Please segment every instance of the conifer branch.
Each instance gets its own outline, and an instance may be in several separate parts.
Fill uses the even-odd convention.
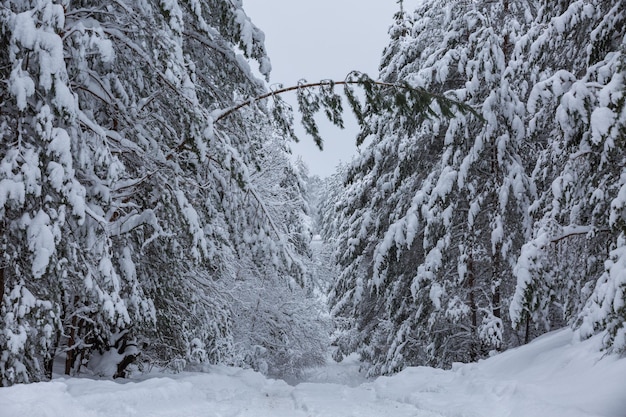
[[[259,101],[286,93],[287,92],[324,86],[329,84],[329,81],[320,81],[318,82],[302,84],[278,89],[250,99],[224,110],[221,114],[219,114],[215,120],[216,123],[244,107],[249,106]],[[363,84],[363,81],[349,81],[346,80],[342,81],[333,81],[332,84],[337,85],[342,85]],[[394,87],[397,85],[378,81],[374,81],[373,84],[380,86]]]
[[[286,108],[279,96],[287,92],[296,91],[299,109],[302,115],[301,122],[306,132],[313,137],[317,146],[322,150],[322,141],[314,116],[322,108],[328,120],[340,128],[344,127],[342,116],[343,110],[341,97],[333,90],[337,86],[342,86],[349,105],[362,129],[357,138],[357,145],[361,144],[369,132],[366,121],[368,115],[388,112],[406,120],[421,120],[425,117],[442,117],[450,118],[454,116],[455,110],[464,113],[470,113],[480,119],[482,118],[471,106],[439,94],[432,93],[404,82],[394,83],[373,80],[364,73],[353,71],[343,81],[323,80],[318,82],[308,83],[303,80],[296,85],[277,89],[234,105],[217,113],[214,119],[214,123],[220,122],[239,110],[265,99],[272,98],[276,99],[276,106],[282,109]],[[297,141],[291,126],[291,120],[285,120],[282,111],[274,111],[274,117],[283,131]],[[363,105],[352,88],[353,84],[362,87],[364,95]],[[432,108],[432,103],[437,103],[438,111]],[[394,89],[393,93],[389,95],[389,89]],[[318,88],[317,92],[311,90]]]
[[[249,106],[259,101],[293,91],[331,85],[341,86],[352,85],[364,85],[368,81],[360,80],[351,80],[335,81],[323,80],[318,82],[301,84],[293,86],[278,89],[250,99],[224,110],[215,118],[214,122],[218,122],[244,107]],[[452,103],[461,110],[469,112],[475,115],[478,115],[472,107],[463,103],[453,100],[444,96],[428,92],[420,88],[411,87],[407,84],[400,84],[371,80],[371,84],[380,87],[389,87],[410,90],[420,93],[428,97],[438,101],[446,101]]]

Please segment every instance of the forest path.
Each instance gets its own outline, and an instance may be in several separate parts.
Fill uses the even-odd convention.
[[[16,386],[0,390],[0,417],[114,417],[130,416],[153,417],[336,417],[360,416],[375,417],[439,417],[443,415],[419,410],[415,405],[381,397],[372,386],[351,387],[343,384],[325,383],[302,383],[292,386],[281,380],[269,380],[254,371],[215,366],[211,368],[210,373],[185,373],[163,377],[152,377],[138,382],[127,382],[81,379],[59,379],[52,382]]]
[[[57,379],[49,382],[0,388],[0,417],[297,417],[593,417],[624,417],[626,413],[626,359],[600,352],[601,336],[578,343],[571,330],[561,330],[542,337],[523,347],[510,350],[480,363],[457,365],[450,370],[421,367],[408,368],[396,375],[365,382],[359,373],[356,358],[350,356],[340,364],[332,363],[308,373],[304,381],[292,386],[281,380],[273,380],[251,370],[221,366],[207,366],[202,372],[167,375],[145,375],[130,381],[93,380],[85,378]]]

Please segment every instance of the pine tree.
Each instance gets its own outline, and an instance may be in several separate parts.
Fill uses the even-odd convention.
[[[458,114],[448,122],[372,116],[370,131],[376,133],[373,143],[352,166],[348,179],[349,188],[340,204],[347,222],[339,233],[341,245],[337,255],[343,270],[333,295],[334,312],[342,316],[356,316],[354,327],[358,336],[348,351],[357,349],[369,364],[371,374],[390,373],[412,364],[448,365],[452,362],[474,360],[514,343],[507,317],[507,295],[513,291],[514,280],[511,268],[523,243],[530,236],[531,225],[526,212],[535,191],[528,174],[533,162],[526,139],[524,102],[529,92],[528,86],[517,79],[523,72],[523,60],[514,47],[523,36],[533,12],[532,4],[520,1],[497,3],[489,2],[436,4],[425,1],[412,17],[400,13],[391,32],[392,39],[382,58],[381,76],[387,83],[405,79],[414,86],[453,97],[476,107],[484,120]]]
[[[519,46],[528,58],[527,70],[534,83],[527,106],[533,115],[529,122],[529,132],[542,146],[532,178],[540,191],[530,210],[536,220],[533,239],[525,244],[516,266],[517,286],[511,307],[511,315],[515,324],[525,327],[527,341],[535,326],[539,332],[566,324],[583,325],[581,333],[586,336],[609,328],[607,347],[615,343],[619,350],[623,348],[619,336],[620,298],[619,292],[620,282],[614,263],[621,244],[618,208],[624,155],[619,144],[623,137],[622,103],[623,89],[624,7],[622,2],[576,1],[555,10],[546,6],[541,13],[541,24],[531,31]],[[615,292],[604,293],[606,285],[615,288]],[[548,51],[559,51],[558,56]],[[605,296],[612,299],[608,305]]]
[[[8,47],[3,50],[3,79],[8,80],[7,94],[3,97],[2,130],[3,142],[2,202],[3,236],[3,331],[0,340],[2,347],[2,385],[50,377],[57,344],[67,346],[67,368],[72,367],[78,358],[75,354],[88,344],[95,348],[112,337],[114,329],[123,330],[130,325],[131,317],[149,316],[151,311],[131,308],[127,298],[143,296],[133,290],[133,279],[123,283],[113,265],[118,262],[111,240],[98,224],[101,208],[99,194],[108,195],[111,177],[116,175],[118,161],[108,152],[100,147],[96,135],[80,133],[91,121],[79,104],[73,87],[74,75],[64,62],[65,50],[62,35],[68,23],[63,6],[47,1],[28,2],[9,2],[2,12],[3,37]],[[112,58],[109,44],[96,34],[76,34],[78,48],[91,40],[93,61],[106,63]]]
[[[275,349],[267,361],[290,364],[272,372],[287,372],[320,360],[325,346],[305,346],[303,336],[324,333],[323,325],[303,314],[295,315],[293,306],[282,301],[303,291],[307,253],[301,211],[300,182],[287,165],[278,185],[256,180],[270,154],[266,144],[276,133],[264,103],[258,103],[216,123],[217,115],[243,98],[258,96],[264,92],[263,82],[252,75],[247,60],[257,60],[261,74],[268,76],[270,67],[262,41],[263,35],[248,19],[239,2],[207,1],[130,2],[120,1],[105,5],[91,0],[75,3],[35,0],[6,2],[2,9],[2,78],[9,88],[2,89],[0,197],[2,228],[0,371],[2,385],[50,378],[54,357],[65,357],[66,365],[62,372],[124,376],[134,361],[178,368],[184,361],[234,363],[253,367],[257,348]],[[270,276],[271,282],[260,295],[274,307],[269,312],[240,307],[232,298],[246,299],[235,292],[251,293],[260,279]],[[241,333],[253,317],[263,327],[279,325],[281,334],[254,345]],[[268,209],[280,198],[288,199],[290,211]],[[287,151],[283,145],[272,152],[278,155]]]
[[[407,81],[414,87],[448,95],[478,108],[483,121],[459,113],[448,122],[365,112],[372,143],[349,168],[343,194],[332,203],[340,209],[338,228],[330,229],[338,241],[336,255],[342,271],[330,294],[334,316],[348,325],[336,341],[344,353],[359,351],[371,375],[392,373],[407,365],[422,364],[445,366],[452,362],[473,360],[526,341],[552,328],[574,323],[585,337],[608,328],[607,347],[623,350],[623,277],[621,273],[621,193],[623,157],[618,144],[623,136],[623,5],[599,1],[558,2],[507,1],[444,4],[424,2],[413,16],[400,13],[390,31],[392,40],[382,57],[381,76],[385,82]]]

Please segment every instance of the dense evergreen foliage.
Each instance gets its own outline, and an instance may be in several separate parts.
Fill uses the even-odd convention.
[[[271,68],[263,44],[263,35],[247,18],[239,1],[96,1],[6,0],[0,8],[2,45],[0,70],[4,86],[0,91],[0,173],[1,265],[0,385],[50,378],[55,360],[66,360],[60,371],[70,375],[85,373],[123,376],[130,361],[180,368],[185,362],[216,362],[252,366],[274,375],[290,374],[324,359],[329,328],[311,312],[320,308],[307,293],[305,263],[309,257],[305,183],[288,158],[285,140],[276,132],[264,102],[247,108],[214,125],[214,113],[265,91],[264,83],[253,76],[247,60],[257,60],[260,73],[267,76]]]
[[[323,81],[268,91],[250,66],[266,79],[271,71],[261,32],[246,16],[240,0],[81,0],[4,0],[0,6],[0,256],[0,386],[49,379],[54,372],[122,377],[137,368],[157,366],[175,371],[214,362],[251,367],[273,376],[287,376],[324,362],[332,330],[338,357],[358,351],[369,375],[391,374],[409,365],[449,366],[455,361],[472,361],[523,343],[553,328],[572,325],[583,339],[603,331],[606,350],[626,352],[626,7],[622,1],[582,0],[423,1],[413,14],[401,9],[390,29],[390,43],[383,53],[379,81],[355,71],[342,81]],[[291,114],[280,93],[295,90],[305,129],[322,148],[314,113],[321,112],[341,127],[345,100],[362,128],[356,143],[367,144],[355,159],[327,180],[310,177],[304,164],[290,161],[288,140],[294,137]],[[321,303],[328,300],[330,317]]]
[[[348,326],[339,332],[335,341],[341,353],[360,352],[370,375],[393,373],[408,365],[449,366],[452,362],[474,360],[525,342],[550,329],[572,324],[584,337],[609,328],[605,347],[620,351],[626,350],[624,255],[624,124],[626,120],[624,73],[625,8],[623,2],[595,1],[546,2],[509,0],[492,2],[424,1],[413,14],[399,13],[381,63],[381,80],[389,83],[404,81],[415,87],[448,95],[475,107],[485,121],[460,113],[448,121],[426,120],[422,124],[393,114],[366,114],[371,143],[342,175],[344,189],[329,196],[322,214],[326,237],[337,240],[336,257],[342,271],[330,294],[333,316]]]

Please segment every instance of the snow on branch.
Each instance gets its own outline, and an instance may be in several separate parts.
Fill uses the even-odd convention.
[[[597,233],[604,233],[611,231],[608,229],[599,229],[593,226],[568,226],[564,227],[562,233],[556,236],[554,236],[550,239],[549,243],[554,244],[566,239],[577,236],[584,235],[593,235]]]

